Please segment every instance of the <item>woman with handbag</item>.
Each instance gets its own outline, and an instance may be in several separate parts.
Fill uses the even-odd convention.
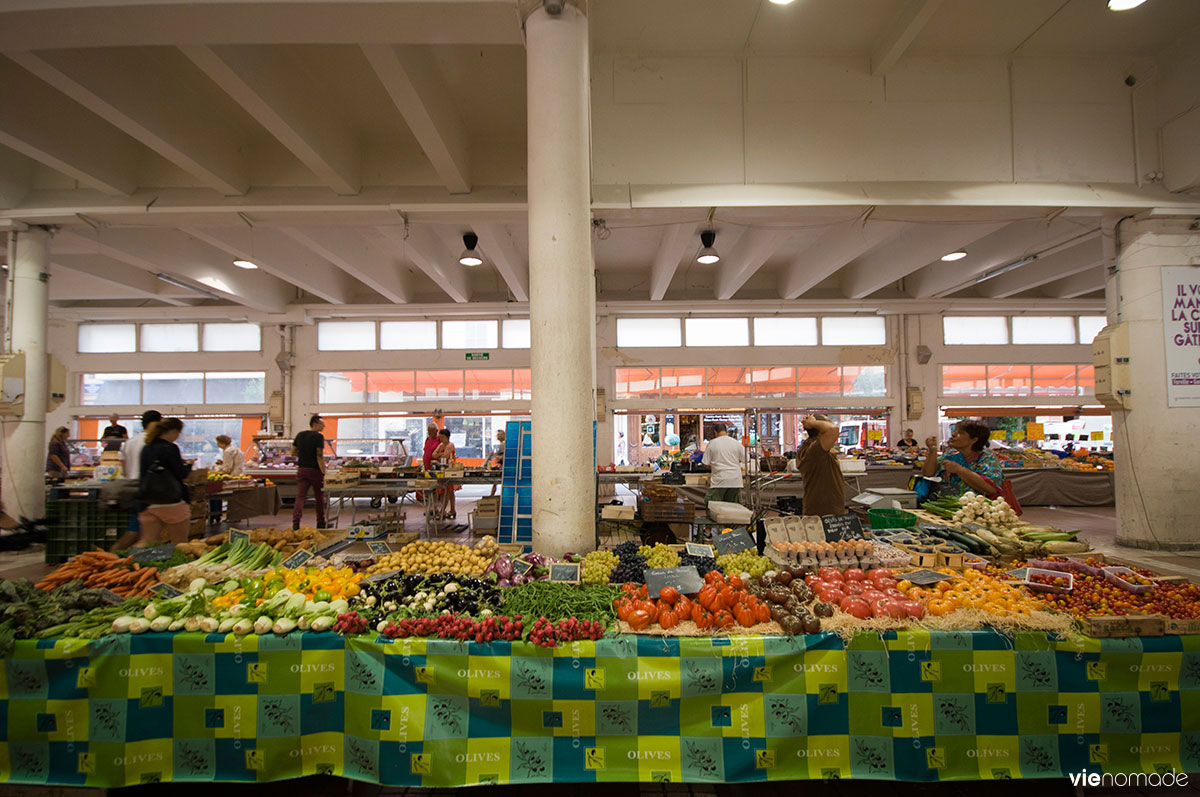
[[[142,531],[141,537],[134,547],[143,547],[159,543],[165,535],[168,541],[176,543],[186,542],[189,532],[190,510],[184,481],[191,469],[183,460],[176,442],[183,428],[183,422],[177,418],[169,418],[150,427],[146,433],[146,443],[140,454],[140,475],[139,498],[146,508],[138,515]]]

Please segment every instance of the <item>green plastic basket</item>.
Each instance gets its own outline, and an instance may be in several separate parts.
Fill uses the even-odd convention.
[[[911,512],[888,508],[870,508],[868,512],[868,520],[872,529],[901,529],[913,527],[917,522],[917,515]]]

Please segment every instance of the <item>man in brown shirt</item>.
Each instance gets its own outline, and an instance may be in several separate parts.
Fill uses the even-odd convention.
[[[808,436],[797,457],[797,469],[803,480],[803,507],[805,515],[836,515],[845,513],[845,483],[838,460],[831,450],[837,444],[839,429],[823,415],[809,415],[801,422]]]

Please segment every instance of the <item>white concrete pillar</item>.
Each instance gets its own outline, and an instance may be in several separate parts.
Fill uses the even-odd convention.
[[[1167,335],[1182,331],[1184,322],[1164,321],[1163,268],[1187,267],[1187,283],[1200,292],[1200,232],[1190,229],[1191,218],[1126,221],[1119,228],[1118,270],[1108,279],[1106,290],[1111,322],[1123,322],[1129,325],[1129,349],[1132,391],[1129,410],[1113,412],[1113,444],[1115,456],[1117,543],[1134,547],[1170,550],[1200,547],[1200,535],[1195,524],[1200,505],[1195,486],[1195,474],[1200,472],[1200,449],[1197,431],[1200,427],[1200,403],[1171,407],[1168,402]],[[1189,358],[1185,365],[1200,374],[1200,345],[1186,344],[1182,348]],[[1200,329],[1200,312],[1186,305],[1183,311],[1194,330]]]
[[[591,247],[588,25],[585,12],[567,3],[558,15],[550,15],[540,4],[526,17],[528,149],[528,180],[533,453],[533,538],[535,549],[551,555],[594,548],[596,502],[593,460],[594,383],[595,363],[594,335],[595,301],[593,253]]]
[[[23,417],[3,417],[3,452],[1,493],[7,514],[14,517],[41,518],[45,516],[45,463],[47,456],[46,416],[48,388],[47,329],[49,250],[50,232],[43,228],[31,229],[10,234],[16,236],[15,257],[10,265],[8,310],[11,314],[8,323],[11,336],[11,351],[25,354],[25,391]]]

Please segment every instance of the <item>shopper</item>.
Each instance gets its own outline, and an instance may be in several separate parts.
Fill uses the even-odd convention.
[[[127,428],[119,424],[119,416],[116,412],[109,416],[110,425],[104,429],[101,436],[104,446],[104,451],[120,451],[123,443],[130,437]]]
[[[704,451],[702,462],[710,467],[711,472],[709,489],[706,496],[706,502],[721,501],[740,504],[740,494],[743,482],[742,466],[746,457],[745,448],[735,439],[729,436],[727,424],[719,422],[714,425],[714,437],[708,443]]]
[[[618,432],[618,440],[616,445],[615,460],[617,465],[628,465],[628,445],[624,432]]]
[[[439,443],[439,430],[435,423],[429,423],[427,426],[427,437],[424,442],[423,455],[423,466],[426,471],[431,470],[433,459],[433,454]]]
[[[898,446],[901,450],[910,451],[914,452],[919,450],[919,445],[914,436],[914,429],[906,429],[904,432],[904,437],[899,441]]]
[[[803,418],[802,425],[807,435],[807,439],[798,452],[797,469],[803,479],[803,511],[805,515],[839,515],[845,513],[845,481],[838,459],[831,450],[838,444],[839,427],[823,415],[814,414]]]
[[[492,452],[488,462],[485,467],[489,466],[498,469],[503,480],[503,469],[505,452],[506,436],[506,431],[502,429],[496,433],[497,444]],[[497,485],[494,482],[491,487],[490,497],[495,495]]]
[[[216,469],[221,472],[233,476],[241,476],[244,472],[244,454],[237,448],[232,446],[232,440],[230,436],[221,434],[215,438],[220,454]]]
[[[453,466],[456,461],[456,448],[450,438],[450,430],[441,428],[438,433],[438,444],[434,450],[432,456],[433,461],[440,464],[440,467],[445,468]],[[450,519],[456,518],[456,504],[455,493],[462,488],[460,484],[446,486],[439,491],[441,499],[439,510],[442,517]]]
[[[969,490],[993,498],[999,495],[1003,479],[1002,465],[996,454],[989,450],[990,430],[986,424],[978,421],[961,421],[956,424],[948,443],[950,450],[939,457],[935,456],[938,446],[937,438],[933,436],[927,438],[926,445],[930,452],[925,461],[923,472],[924,477],[940,476],[947,482],[946,494],[961,494]]]
[[[143,547],[160,542],[165,537],[168,541],[179,544],[187,541],[189,531],[190,507],[187,488],[184,482],[192,467],[184,462],[176,442],[185,425],[177,418],[169,418],[151,425],[145,436],[145,444],[140,453],[139,499],[145,506],[140,513],[141,535],[133,547]]]
[[[322,530],[325,526],[325,504],[323,491],[325,471],[325,461],[324,457],[325,441],[322,432],[326,426],[320,415],[314,414],[310,419],[309,429],[298,434],[293,441],[292,454],[297,457],[297,488],[292,517],[294,531],[299,529],[308,492],[312,490],[316,508],[316,527]]]
[[[49,480],[56,483],[61,482],[67,478],[70,468],[70,449],[66,441],[69,436],[69,429],[65,427],[58,427],[53,434],[49,444],[46,465],[46,473]]]
[[[142,432],[128,440],[122,449],[123,459],[123,474],[126,479],[138,480],[140,476],[140,454],[146,443],[147,435],[152,429],[155,424],[162,421],[162,415],[156,410],[151,409],[144,412],[141,418]]]

